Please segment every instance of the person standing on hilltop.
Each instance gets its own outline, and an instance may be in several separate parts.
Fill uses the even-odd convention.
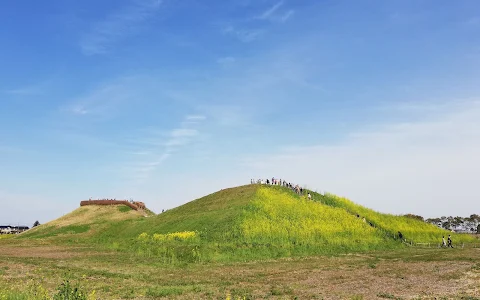
[[[442,236],[442,246],[440,247],[444,248],[442,247],[447,247],[446,240],[445,242],[445,238],[446,237]]]

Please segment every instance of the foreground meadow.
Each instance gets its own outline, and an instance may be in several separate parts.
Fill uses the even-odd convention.
[[[18,236],[0,240],[0,300],[39,299],[43,300],[148,299],[337,299],[480,299],[480,258],[479,241],[470,235],[451,234],[456,248],[443,249],[437,248],[442,236],[450,233],[432,225],[409,218],[379,213],[337,196],[313,194],[312,201],[286,188],[274,186],[247,185],[219,191],[157,215],[134,211],[125,206],[83,206],[53,221],[36,227]],[[428,249],[416,248],[417,243],[433,247]],[[399,230],[405,235],[401,240],[396,234]]]
[[[181,299],[471,299],[480,299],[480,248],[455,249],[429,249],[409,248],[405,249],[301,258],[292,258],[242,263],[174,264],[166,265],[157,258],[134,255],[128,253],[99,251],[91,247],[64,247],[38,243],[15,243],[0,244],[0,299],[50,299],[60,284],[67,279],[74,285],[78,285],[87,295],[85,299],[154,299],[158,298]]]

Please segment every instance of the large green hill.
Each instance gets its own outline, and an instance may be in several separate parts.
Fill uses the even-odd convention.
[[[347,199],[328,194],[322,195],[310,191],[314,199],[310,200],[284,187],[260,185],[249,185],[223,190],[154,216],[146,217],[124,206],[104,207],[83,207],[59,219],[36,228],[20,236],[21,239],[40,239],[54,243],[67,243],[82,244],[161,257],[167,262],[178,261],[242,260],[288,256],[373,250],[406,247],[405,240],[398,239],[398,231],[402,232],[404,239],[409,243],[418,242],[438,244],[448,232],[421,221],[405,217],[379,213],[356,204]],[[465,235],[453,235],[454,242],[470,242],[472,238]]]

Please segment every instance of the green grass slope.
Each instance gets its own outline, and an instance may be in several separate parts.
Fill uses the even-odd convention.
[[[125,237],[135,237],[144,232],[150,234],[189,231],[195,231],[201,234],[203,238],[209,241],[234,240],[247,240],[260,239],[265,241],[280,238],[283,242],[287,236],[292,242],[306,235],[310,237],[317,236],[324,242],[333,241],[341,236],[349,236],[351,241],[368,239],[365,234],[370,235],[373,231],[377,235],[391,239],[398,237],[399,230],[408,241],[419,242],[439,242],[442,236],[450,233],[427,223],[407,217],[380,213],[357,204],[345,198],[339,197],[332,194],[322,195],[311,191],[314,201],[308,201],[305,197],[301,197],[284,187],[260,185],[247,185],[220,191],[160,214],[153,218],[142,220],[129,220],[117,227],[108,229],[104,234],[114,237],[120,234]],[[470,236],[451,234],[459,241],[472,241]],[[367,225],[361,221],[364,216],[367,221]],[[324,236],[329,236],[327,241]],[[352,236],[348,234],[351,230]]]
[[[297,195],[287,188],[275,186],[255,185],[247,185],[219,191],[158,215],[145,218],[139,213],[124,206],[92,206],[82,207],[59,219],[41,226],[21,235],[20,239],[44,239],[60,243],[88,244],[103,248],[136,253],[140,255],[156,256],[168,263],[179,261],[187,262],[244,260],[291,256],[360,251],[405,247],[396,235],[400,230],[408,241],[418,242],[439,243],[442,236],[450,233],[432,225],[409,218],[379,213],[356,204],[347,199],[328,194],[322,195],[313,192],[313,201]],[[473,238],[462,235],[453,235],[454,242],[471,242]],[[362,221],[364,216],[368,222]]]
[[[185,204],[176,208],[169,210],[154,217],[141,220],[128,220],[107,229],[100,234],[101,239],[115,239],[120,236],[123,238],[136,238],[140,234],[145,232],[149,234],[159,233],[162,234],[187,231],[194,231],[200,233],[203,240],[210,241],[216,241],[230,239],[238,234],[234,224],[238,223],[244,209],[251,201],[257,192],[258,186],[249,185],[234,188],[226,189],[220,191]]]
[[[200,251],[204,259],[228,260],[265,258],[298,255],[360,251],[404,247],[399,239],[396,232],[401,231],[408,241],[420,242],[439,243],[442,236],[449,233],[430,224],[404,217],[379,213],[356,204],[346,199],[331,195],[324,196],[312,192],[315,201],[308,200],[286,188],[274,186],[247,185],[220,191],[163,213],[153,218],[128,220],[108,228],[98,236],[99,240],[118,248],[149,255],[167,255],[169,246],[177,251]],[[164,237],[154,237],[158,234],[186,233],[195,231],[196,237],[188,240],[179,239],[167,242]],[[455,242],[469,242],[472,238],[462,235],[453,235]],[[184,254],[191,260],[199,259],[190,255]],[[362,221],[365,216],[367,223]]]
[[[392,237],[398,236],[398,232],[401,232],[403,236],[408,242],[419,243],[437,243],[441,242],[442,235],[446,237],[450,234],[457,243],[469,243],[474,241],[472,236],[463,234],[455,234],[437,227],[431,224],[418,220],[404,216],[398,216],[390,214],[386,214],[380,213],[357,204],[348,199],[331,194],[322,195],[312,192],[314,200],[333,207],[341,208],[355,216],[358,215],[362,218],[366,218],[367,222],[372,224],[377,228],[383,231],[388,235]]]
[[[298,255],[382,249],[397,247],[401,244],[390,238],[383,232],[366,224],[343,209],[308,201],[285,188],[270,186],[248,185],[218,192],[188,203],[175,209],[170,210],[153,218],[127,220],[107,228],[97,236],[98,243],[111,244],[117,248],[149,255],[171,255],[169,247],[175,248],[176,253],[191,251],[197,248],[204,260],[243,260]],[[167,242],[161,234],[188,234],[185,232],[196,232],[195,237],[184,240],[179,238]],[[190,260],[195,260],[194,254],[183,253]]]

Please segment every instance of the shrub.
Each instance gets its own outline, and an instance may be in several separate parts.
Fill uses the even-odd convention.
[[[53,296],[53,300],[88,300],[88,297],[86,292],[82,291],[80,287],[77,285],[72,285],[69,280],[65,280],[57,289],[57,293]]]
[[[183,232],[179,232],[164,234],[154,234],[152,238],[155,241],[168,241],[175,240],[180,241],[192,239],[196,237],[196,233],[192,231],[185,231]]]
[[[44,286],[39,281],[30,281],[25,284],[25,288],[21,292],[13,290],[0,284],[0,300],[96,300],[95,291],[88,294],[77,284],[73,285],[69,280],[64,280],[57,288],[56,292],[52,297]]]
[[[132,208],[128,206],[127,206],[122,205],[118,207],[118,210],[123,213],[125,213],[133,210],[132,209]]]

